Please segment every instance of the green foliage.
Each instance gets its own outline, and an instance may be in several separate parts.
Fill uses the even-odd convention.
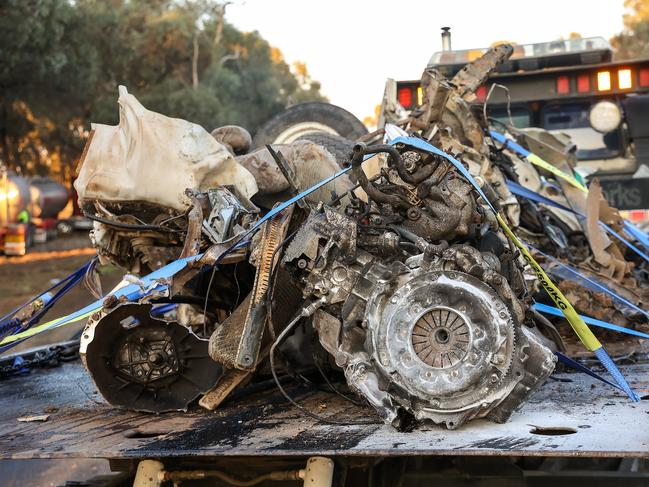
[[[51,173],[69,181],[74,163],[79,156],[91,122],[114,124],[118,121],[117,86],[123,84],[149,109],[198,123],[210,130],[222,124],[240,124],[252,132],[268,119],[291,103],[323,99],[319,84],[309,79],[304,66],[298,81],[278,50],[272,47],[256,32],[240,32],[223,20],[224,6],[212,0],[2,0],[0,6],[0,160],[23,173]]]
[[[615,58],[620,60],[638,58],[649,57],[649,0],[626,0],[625,3],[628,13],[624,15],[624,21],[625,29],[611,39],[611,43],[615,51]]]

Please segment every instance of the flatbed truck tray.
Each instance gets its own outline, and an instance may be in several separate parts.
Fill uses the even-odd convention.
[[[281,457],[306,457],[316,455],[336,457],[438,456],[461,455],[465,456],[644,457],[649,454],[649,401],[632,403],[621,393],[582,374],[558,374],[544,384],[506,424],[497,424],[482,420],[472,421],[454,432],[435,425],[421,426],[410,432],[400,432],[384,424],[338,426],[314,421],[292,406],[274,389],[230,401],[219,410],[211,412],[195,407],[189,411],[155,415],[118,410],[104,402],[79,361],[49,369],[34,370],[28,374],[0,381],[0,459],[18,459],[99,458],[133,460],[148,458]],[[356,406],[333,394],[312,391],[301,386],[290,389],[302,405],[321,415],[339,421],[352,421],[375,417],[371,409]],[[649,363],[621,367],[631,385],[643,396],[649,388]],[[46,422],[18,422],[19,417],[46,413],[50,415]]]

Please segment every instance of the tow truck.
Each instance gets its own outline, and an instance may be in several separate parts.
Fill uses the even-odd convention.
[[[577,170],[587,178],[598,178],[609,201],[614,206],[628,212],[626,216],[633,222],[646,223],[649,218],[649,92],[649,59],[616,61],[610,44],[603,37],[589,37],[519,45],[514,45],[514,53],[508,61],[499,66],[483,85],[477,90],[475,104],[487,104],[488,117],[521,129],[536,127],[569,135],[575,145],[578,162]],[[431,56],[428,67],[433,68],[450,78],[467,63],[487,52],[486,48],[460,50],[451,50],[450,28],[444,27],[442,31],[442,49]],[[405,80],[396,82],[397,100],[406,110],[412,110],[422,103],[420,80]]]

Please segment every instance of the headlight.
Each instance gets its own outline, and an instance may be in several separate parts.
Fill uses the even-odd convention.
[[[589,121],[592,128],[601,133],[607,133],[613,131],[620,125],[622,118],[622,114],[618,105],[610,101],[600,101],[591,108],[589,115]]]

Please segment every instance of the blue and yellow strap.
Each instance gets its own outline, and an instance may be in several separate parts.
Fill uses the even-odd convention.
[[[525,247],[512,231],[504,219],[492,204],[466,168],[456,159],[427,142],[421,139],[410,137],[400,137],[393,140],[391,144],[404,144],[442,157],[453,164],[474,188],[484,201],[492,210],[504,231],[518,249],[534,271],[547,294],[561,311],[580,340],[588,350],[594,353],[609,372],[623,391],[634,401],[640,400],[636,393],[632,390],[623,376],[619,371],[604,349],[602,345],[560,290],[551,280]]]

